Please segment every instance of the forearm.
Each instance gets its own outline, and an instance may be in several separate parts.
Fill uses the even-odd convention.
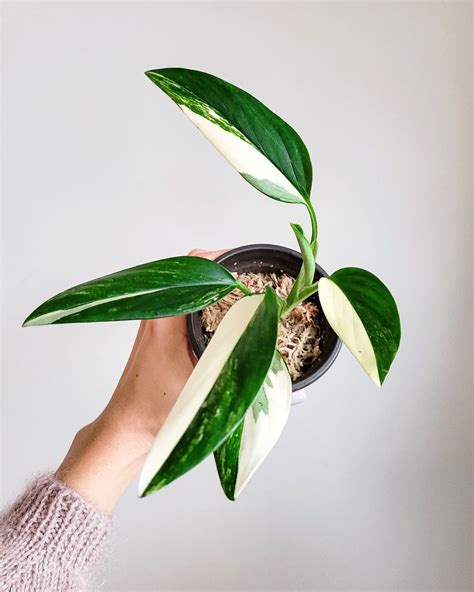
[[[78,494],[52,475],[44,475],[31,484],[24,494],[19,497],[11,507],[4,512],[0,520],[0,589],[12,592],[25,592],[33,590],[39,592],[84,590],[84,576],[96,560],[108,536],[110,528],[110,517],[99,512]]]
[[[151,443],[150,439],[142,434],[125,426],[125,422],[119,421],[107,410],[92,423],[81,429],[75,437],[69,451],[56,473],[56,477],[79,494],[101,512],[110,514],[119,498],[138,472],[144,460]]]
[[[133,421],[126,422],[127,411],[111,402],[100,417],[77,433],[63,462],[54,475],[45,475],[33,483],[3,515],[0,522],[0,589],[18,592],[34,590],[48,592],[54,590],[58,592],[84,589],[83,579],[87,570],[96,560],[107,538],[110,527],[110,514],[116,502],[140,468],[151,442],[151,436],[131,428]]]
[[[189,353],[185,320],[183,316],[150,321],[142,321],[130,357],[110,402],[98,418],[78,432],[66,457],[56,473],[58,477],[101,511],[110,513],[121,495],[140,469],[157,434],[175,402],[193,368],[193,361]]]
[[[116,502],[140,468],[151,442],[151,436],[131,428],[133,421],[126,422],[127,410],[111,402],[98,419],[83,428],[77,433],[65,458],[54,475],[46,475],[34,482],[12,507],[3,514],[0,524],[0,589],[18,592],[33,590],[44,592],[83,589],[82,579],[88,567],[94,563],[107,537],[110,526],[110,514]]]
[[[45,476],[35,484],[4,514],[0,527],[0,589],[15,592],[34,590],[47,592],[79,589],[73,585],[97,556],[109,529],[110,515],[117,501],[140,469],[154,440],[192,371],[195,361],[189,347],[185,317],[170,317],[159,319],[142,321],[130,356],[113,396],[99,417],[76,434],[66,456],[54,475]],[[192,255],[212,258],[220,253],[191,252]]]

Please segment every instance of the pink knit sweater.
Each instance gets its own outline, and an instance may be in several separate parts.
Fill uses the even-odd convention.
[[[5,592],[74,592],[85,590],[85,577],[89,567],[94,563],[102,548],[110,530],[111,518],[100,513],[73,491],[49,474],[38,478],[30,486],[0,518],[0,591]]]

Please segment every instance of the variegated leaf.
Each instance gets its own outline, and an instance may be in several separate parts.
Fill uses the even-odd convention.
[[[333,273],[329,278],[320,278],[318,292],[322,309],[330,325],[377,386],[381,386],[397,353],[401,337],[400,320],[396,304],[389,290],[376,276],[365,270],[358,268],[345,268]]]
[[[256,295],[242,298],[228,311],[196,366],[160,431],[142,469],[139,481],[139,494],[143,496],[160,489],[191,469],[214,451],[241,422],[245,413],[254,400],[271,365],[277,337],[278,319],[278,307],[275,292],[269,287],[264,295]]]
[[[147,76],[171,98],[228,161],[249,183],[268,196],[281,201],[293,203],[304,203],[309,199],[312,180],[312,169],[309,154],[299,135],[284,121],[259,101],[243,90],[221,79],[206,73],[182,68],[165,68],[146,72]]]
[[[66,290],[49,299],[32,312],[24,322],[23,326],[69,323],[144,319],[185,314],[199,310],[221,299],[235,288],[237,284],[235,279],[225,267],[213,261],[198,257],[183,256],[160,260],[127,269],[87,282]]]
[[[222,488],[229,499],[234,500],[239,496],[255,472],[274,446],[279,438],[288,418],[292,399],[292,385],[290,376],[285,363],[279,353],[275,352],[272,365],[262,386],[254,402],[247,412],[242,423],[214,453]]]

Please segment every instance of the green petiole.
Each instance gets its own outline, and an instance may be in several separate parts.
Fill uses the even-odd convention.
[[[318,225],[316,215],[312,204],[309,200],[305,202],[310,217],[311,223],[312,232],[311,239],[311,244],[313,248],[313,251],[315,258],[317,254],[318,244],[317,240],[318,236]]]
[[[306,287],[301,290],[298,295],[298,298],[293,301],[290,305],[286,304],[282,309],[280,314],[280,318],[284,317],[303,301],[305,300],[318,291],[318,281],[316,283]]]
[[[249,296],[253,294],[251,290],[250,290],[242,283],[238,281],[237,282],[237,288],[243,292],[246,296]]]

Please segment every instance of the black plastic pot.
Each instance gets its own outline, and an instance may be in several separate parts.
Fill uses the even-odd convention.
[[[295,278],[298,274],[302,263],[301,254],[291,249],[280,246],[268,244],[255,244],[240,247],[230,250],[215,260],[233,272],[261,272],[265,273],[278,272],[285,273]],[[321,310],[317,293],[309,298],[318,305],[320,326],[322,331],[321,352],[314,364],[305,371],[303,375],[293,383],[293,391],[301,389],[312,383],[322,376],[334,362],[341,348],[341,342],[328,323]],[[201,356],[206,346],[206,337],[202,326],[201,311],[188,315],[187,319],[188,333],[192,348],[197,358]],[[315,274],[315,280],[328,275],[318,264]]]

